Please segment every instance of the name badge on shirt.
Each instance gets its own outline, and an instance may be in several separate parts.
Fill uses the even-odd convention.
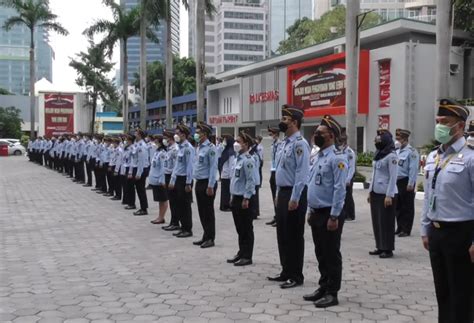
[[[317,185],[321,185],[322,180],[322,176],[321,174],[317,174],[315,178],[315,184]]]
[[[153,161],[152,165],[153,163],[153,167],[156,167],[156,161]]]
[[[183,162],[183,156],[178,156],[178,162]]]
[[[401,168],[403,166],[404,162],[404,160],[399,160],[398,164]]]
[[[166,159],[164,162],[164,167],[168,167],[168,162]]]
[[[203,163],[204,159],[204,157],[203,156],[199,156],[199,163]]]
[[[235,171],[235,177],[238,178],[240,177],[240,174],[241,168],[236,168]]]

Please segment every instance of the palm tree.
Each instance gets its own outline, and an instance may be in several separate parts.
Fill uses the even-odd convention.
[[[8,18],[4,23],[3,27],[6,31],[10,31],[14,26],[26,26],[30,32],[30,114],[31,118],[30,137],[33,140],[35,131],[35,84],[36,80],[35,71],[35,32],[37,28],[47,31],[53,31],[61,35],[67,35],[68,31],[56,21],[57,15],[53,14],[49,7],[48,0],[0,0],[0,6],[7,7],[14,9],[18,15]]]

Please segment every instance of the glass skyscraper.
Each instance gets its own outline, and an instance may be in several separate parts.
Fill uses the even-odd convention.
[[[270,45],[272,52],[275,52],[279,46],[280,41],[287,39],[287,29],[294,24],[296,20],[306,17],[313,19],[313,4],[314,0],[270,0]]]
[[[166,23],[164,20],[155,31],[156,34],[159,40],[159,43],[155,43],[147,40],[146,50],[147,52],[147,62],[160,61],[165,63],[166,57]],[[139,73],[140,61],[140,37],[131,37],[127,43],[128,65],[128,79],[131,84],[135,79],[135,74]],[[173,0],[171,3],[171,10],[172,22],[171,26],[172,30],[171,34],[172,40],[172,49],[174,54],[179,54],[180,48],[180,29],[179,25],[180,9],[180,0]],[[120,2],[122,6],[128,9],[136,7],[140,2],[140,0],[121,0]]]
[[[30,80],[29,73],[29,57],[30,35],[29,29],[25,26],[11,28],[13,29],[8,32],[0,28],[0,87],[5,89],[15,94],[24,95],[29,95],[29,84]],[[35,38],[36,80],[45,78],[52,83],[52,65],[54,57],[54,53],[49,43],[49,37],[48,32],[38,28],[35,33]],[[0,7],[0,26],[2,26],[9,17],[17,15],[16,11],[10,8]]]

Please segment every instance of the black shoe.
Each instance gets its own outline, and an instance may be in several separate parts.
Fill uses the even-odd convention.
[[[288,280],[279,286],[283,289],[287,289],[296,287],[302,285],[302,282],[296,282],[296,281],[292,279],[288,279]]]
[[[339,304],[338,301],[337,296],[334,296],[330,294],[327,294],[322,297],[322,298],[315,302],[315,307],[320,308],[326,308],[331,306],[335,306]]]
[[[401,233],[402,231],[399,227],[394,233],[394,235],[397,235]]]
[[[225,212],[230,212],[233,210],[230,208],[226,208],[224,209],[220,209],[220,211]]]
[[[270,226],[272,226],[272,227],[276,228],[277,227],[277,223],[276,222]]]
[[[252,264],[252,260],[251,259],[241,258],[243,259],[239,259],[236,263],[235,261],[234,266],[245,266],[250,265]]]
[[[204,248],[208,248],[216,246],[215,245],[214,241],[210,240],[208,240],[206,241],[199,246],[204,249]]]
[[[114,193],[107,193],[105,194],[104,195],[104,196],[109,197],[115,196],[114,195]]]
[[[148,215],[148,212],[145,210],[140,209],[132,214],[135,216],[141,216]]]
[[[193,236],[192,232],[182,231],[180,234],[176,235],[176,237],[181,238],[186,238],[191,237]]]
[[[203,244],[205,241],[204,239],[200,239],[202,240],[195,241],[194,240],[193,245],[199,246]]]
[[[283,282],[287,281],[287,277],[285,277],[280,274],[281,275],[273,276],[269,276],[268,275],[267,280],[272,281],[279,282]]]
[[[93,189],[90,190],[92,191],[99,191],[101,190],[97,188],[93,188]]]
[[[401,232],[398,236],[399,237],[406,237],[410,236],[410,234],[405,232]]]
[[[392,258],[393,256],[393,252],[391,251],[385,251],[383,252],[378,256],[383,259],[389,258]]]
[[[78,181],[77,184],[85,184],[85,182],[83,181]]]
[[[89,184],[86,184],[82,186],[86,187],[91,187],[93,185]]]
[[[173,237],[174,235],[175,237],[183,233],[183,231],[181,230],[175,233],[173,233]]]
[[[303,298],[306,301],[310,301],[314,302],[324,297],[326,293],[325,291],[320,288],[310,294],[304,295]]]
[[[115,197],[115,196],[110,199],[112,200],[121,200],[121,198],[117,197]]]
[[[162,227],[163,230],[168,231],[174,231],[181,230],[180,226],[174,225],[170,225],[168,226]]]
[[[265,223],[267,225],[271,225],[272,227],[275,223],[276,225],[276,220],[274,219],[270,221]]]
[[[234,263],[240,260],[241,259],[240,255],[236,254],[233,258],[229,259],[228,258],[226,262],[229,263]]]
[[[128,205],[124,208],[127,210],[131,210],[136,209],[136,206],[134,205]]]
[[[383,251],[381,250],[375,249],[374,251],[370,251],[369,254],[370,255],[378,255],[382,254]]]
[[[355,218],[345,218],[345,221],[348,222],[355,221]]]

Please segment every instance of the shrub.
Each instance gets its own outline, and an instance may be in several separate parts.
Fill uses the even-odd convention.
[[[357,155],[357,166],[366,166],[371,167],[373,162],[374,154],[373,152],[365,152]]]
[[[20,139],[21,144],[26,148],[27,148],[29,139],[29,136],[27,135],[22,135]]]
[[[365,183],[366,179],[366,177],[358,172],[356,170],[354,177],[354,182],[361,183]]]
[[[419,182],[421,183],[418,183],[417,187],[417,191],[420,192],[424,192],[424,186],[423,182]]]

